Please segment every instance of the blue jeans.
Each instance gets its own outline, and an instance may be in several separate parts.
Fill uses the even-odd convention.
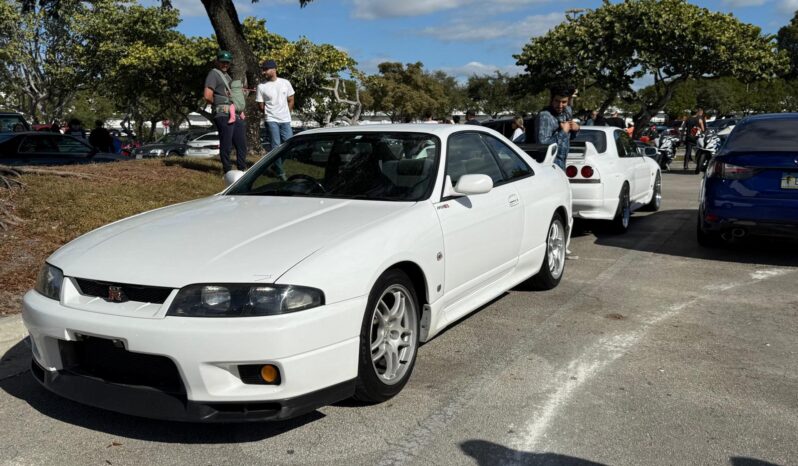
[[[229,115],[225,113],[219,113],[214,116],[214,121],[219,135],[220,147],[220,156],[224,173],[232,169],[230,158],[230,153],[233,146],[235,146],[236,152],[236,163],[238,170],[246,171],[246,156],[247,152],[246,139],[246,122],[237,116],[235,124],[228,124]]]
[[[283,123],[266,121],[266,127],[268,128],[269,132],[271,147],[271,151],[293,136],[292,129],[289,122]],[[277,173],[280,178],[284,178],[285,174],[283,168],[282,159],[275,160],[275,167],[278,173]]]

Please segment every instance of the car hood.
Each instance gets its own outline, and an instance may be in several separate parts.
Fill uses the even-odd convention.
[[[237,196],[214,196],[145,213],[116,222],[86,234],[61,248],[48,259],[49,263],[62,269],[67,276],[121,283],[178,288],[193,283],[272,283],[297,263],[340,238],[409,207],[412,203],[309,198]],[[353,250],[353,261],[357,253]]]

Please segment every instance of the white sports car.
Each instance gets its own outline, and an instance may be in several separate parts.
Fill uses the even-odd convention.
[[[612,221],[613,229],[621,234],[628,230],[631,213],[635,210],[642,208],[653,211],[659,210],[662,198],[660,167],[655,160],[638,151],[625,131],[614,127],[582,127],[571,146],[566,162],[566,174],[570,182],[573,195],[573,214],[575,218],[606,220]]]
[[[245,173],[229,172],[225,177],[240,178],[219,195],[156,210],[106,225],[67,244],[47,259],[34,290],[25,294],[23,317],[32,338],[33,374],[48,390],[82,403],[129,414],[174,420],[211,421],[285,419],[352,396],[367,402],[379,402],[399,393],[411,374],[419,344],[524,280],[541,289],[555,288],[563,276],[571,215],[570,187],[562,170],[553,166],[553,148],[541,165],[491,129],[463,125],[391,125],[313,130],[294,137]]]

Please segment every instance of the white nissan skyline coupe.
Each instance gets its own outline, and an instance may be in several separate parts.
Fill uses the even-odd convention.
[[[637,150],[629,136],[621,129],[613,127],[586,126],[582,128],[573,141],[566,162],[566,172],[573,192],[573,214],[575,218],[594,220],[609,220],[616,233],[624,233],[629,229],[631,213],[639,209],[657,211],[661,207],[662,195],[662,181],[660,167],[656,161]]]
[[[104,226],[65,245],[46,260],[35,287],[23,297],[23,318],[32,338],[32,374],[50,391],[81,403],[137,416],[184,421],[241,421],[286,419],[352,396],[365,402],[380,402],[397,394],[410,378],[419,344],[509,289],[525,281],[540,289],[554,288],[562,279],[571,224],[571,192],[564,172],[552,164],[555,148],[551,146],[540,164],[491,129],[467,125],[383,125],[306,131],[280,146],[246,172],[230,172],[225,177],[238,178],[221,194],[144,213]]]

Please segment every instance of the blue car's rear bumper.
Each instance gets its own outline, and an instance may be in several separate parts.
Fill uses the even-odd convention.
[[[705,184],[705,189],[700,208],[700,215],[703,230],[707,232],[715,232],[722,233],[736,229],[742,229],[747,234],[792,237],[798,238],[798,193],[793,197],[784,197],[778,198],[766,197],[758,193],[743,191],[739,184],[731,187],[733,181],[726,180],[706,179]]]

